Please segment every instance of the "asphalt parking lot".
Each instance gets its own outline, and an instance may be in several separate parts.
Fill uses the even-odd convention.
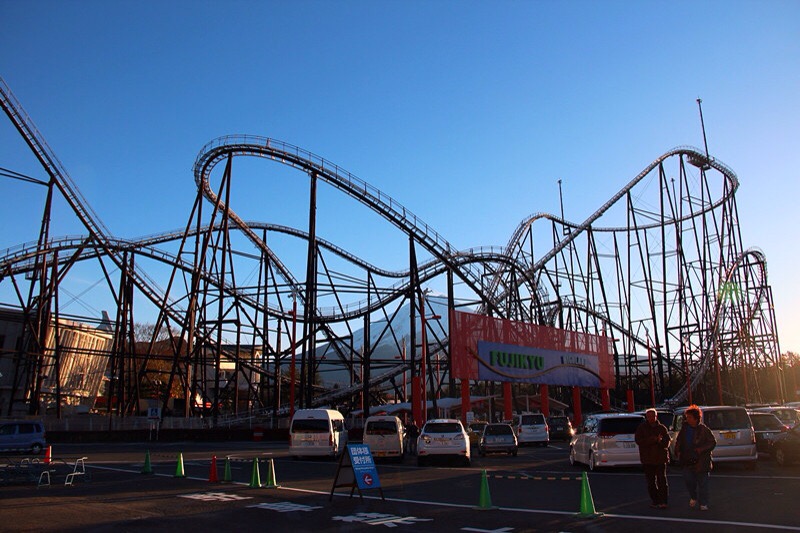
[[[800,491],[800,465],[781,468],[765,457],[753,473],[732,465],[718,465],[712,477],[712,510],[702,513],[689,509],[679,470],[670,470],[671,502],[669,510],[650,510],[642,474],[637,468],[615,469],[587,474],[592,502],[598,517],[577,516],[584,509],[582,469],[568,465],[566,446],[557,442],[547,448],[523,448],[517,457],[502,456],[474,457],[470,467],[456,467],[444,462],[421,468],[409,456],[401,464],[377,463],[381,492],[373,489],[352,495],[347,487],[331,492],[339,464],[331,460],[292,460],[284,443],[235,443],[154,443],[63,445],[53,450],[53,456],[71,466],[77,457],[86,457],[87,475],[76,478],[73,486],[64,486],[66,468],[54,474],[49,487],[21,481],[0,484],[0,531],[169,531],[177,528],[204,531],[264,528],[279,531],[350,531],[357,529],[372,531],[374,527],[420,531],[670,531],[733,531],[800,530],[800,514],[796,510],[796,496]],[[217,456],[216,482],[211,474],[211,456]],[[148,454],[153,474],[142,474]],[[176,477],[180,456],[185,477]],[[226,461],[231,480],[224,482]],[[260,479],[253,487],[254,470]]]

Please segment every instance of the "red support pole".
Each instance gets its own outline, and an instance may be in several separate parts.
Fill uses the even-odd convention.
[[[610,404],[610,394],[608,388],[601,388],[600,391],[601,403],[602,411],[607,412],[611,411]]]
[[[512,389],[511,382],[503,382],[504,413],[504,420],[511,420],[513,417],[513,408]]]
[[[581,396],[580,391],[580,387],[574,386],[572,390],[573,408],[573,425],[578,426],[582,423]]]
[[[467,412],[471,410],[471,406],[469,384],[469,379],[460,379],[461,389],[461,419],[462,423],[466,426],[467,422]]]
[[[633,413],[635,410],[634,398],[634,394],[632,389],[627,389],[627,406],[628,412]]]
[[[540,398],[541,410],[545,417],[550,417],[549,404],[549,388],[547,384],[541,384],[539,387]]]

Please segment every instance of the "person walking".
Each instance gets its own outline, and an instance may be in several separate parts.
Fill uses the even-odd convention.
[[[683,423],[676,439],[675,448],[675,458],[683,467],[683,473],[685,484],[690,495],[689,508],[696,508],[698,504],[701,511],[709,511],[709,475],[712,468],[712,451],[716,445],[716,440],[712,432],[705,424],[701,423],[702,411],[698,406],[693,405],[685,410]]]
[[[645,420],[640,424],[635,433],[635,440],[639,450],[640,460],[643,466],[647,485],[647,489],[652,502],[650,507],[664,509],[668,508],[668,497],[669,489],[666,474],[666,466],[668,462],[668,450],[670,443],[670,439],[667,428],[659,422],[656,410],[651,408],[645,411]]]
[[[406,426],[406,434],[408,441],[408,450],[410,455],[417,455],[417,440],[419,436],[420,429],[413,420]]]

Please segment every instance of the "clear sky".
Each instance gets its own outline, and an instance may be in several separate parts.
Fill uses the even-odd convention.
[[[129,238],[184,227],[197,190],[190,169],[203,144],[221,135],[245,133],[272,137],[300,146],[336,163],[400,201],[456,246],[504,245],[520,220],[535,212],[559,212],[557,179],[562,179],[566,218],[582,221],[653,160],[676,145],[703,146],[696,98],[702,97],[710,154],[734,169],[742,182],[737,197],[744,246],[763,249],[768,259],[782,350],[800,352],[797,219],[799,191],[796,157],[800,150],[800,3],[795,1],[634,2],[314,1],[0,1],[0,72],[103,222],[116,236]],[[0,249],[36,238],[42,195],[41,188],[1,178]],[[245,219],[289,223],[307,208],[305,195],[293,196],[286,191],[242,198]],[[0,166],[41,178],[45,176],[4,115],[0,120]],[[320,233],[345,246],[364,241],[363,229],[331,216]],[[402,268],[407,247],[384,250],[373,240],[368,252],[387,259],[386,268]],[[82,232],[66,223],[57,234]]]

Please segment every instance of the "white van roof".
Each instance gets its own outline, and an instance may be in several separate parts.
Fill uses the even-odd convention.
[[[318,418],[323,418],[330,419],[332,418],[339,419],[344,417],[338,410],[324,409],[302,409],[295,412],[293,418],[311,418],[309,419]]]

